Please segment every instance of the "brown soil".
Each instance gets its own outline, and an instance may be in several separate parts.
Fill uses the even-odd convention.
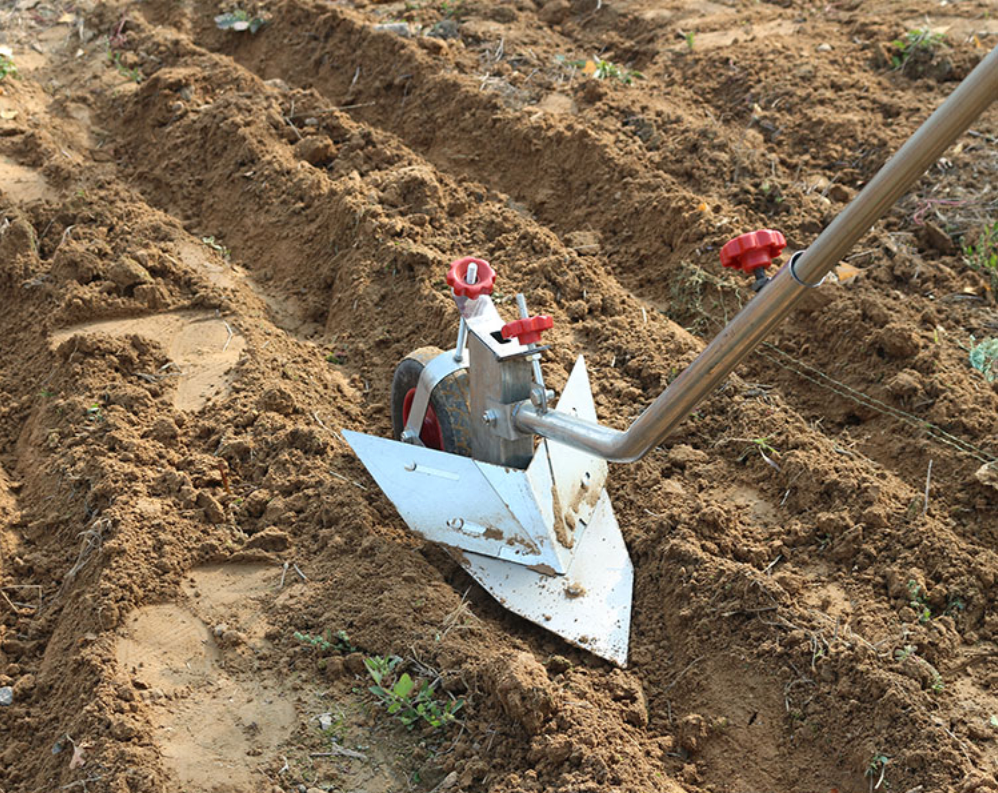
[[[849,255],[854,276],[824,286],[665,444],[636,465],[611,467],[610,492],[636,570],[630,665],[618,670],[502,610],[443,551],[414,539],[338,434],[342,428],[389,435],[389,391],[394,365],[414,347],[452,345],[457,316],[442,275],[452,257],[475,253],[497,265],[504,305],[517,290],[556,320],[544,373],[556,389],[585,352],[602,421],[625,427],[752,293],[717,264],[718,245],[747,229],[775,226],[804,248],[998,39],[993,3],[623,0],[401,2],[264,0],[243,8],[268,22],[258,34],[218,30],[212,18],[233,7],[203,0],[148,0],[138,4],[5,0],[0,34],[21,72],[0,82],[0,654],[0,685],[13,687],[13,704],[0,708],[0,791],[373,791],[970,791],[998,789],[998,389],[968,364],[970,340],[998,335],[994,283],[968,266],[961,248],[998,217],[998,108],[993,108]],[[465,702],[457,725],[408,731],[372,702],[362,659],[397,654],[411,672]],[[946,45],[891,69],[892,40],[924,26],[946,32]],[[599,55],[643,77],[596,80],[571,63]],[[353,644],[317,650],[294,636],[340,632]],[[408,22],[409,37],[376,26]]]

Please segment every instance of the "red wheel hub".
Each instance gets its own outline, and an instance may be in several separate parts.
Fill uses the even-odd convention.
[[[425,414],[420,432],[420,439],[426,447],[443,451],[442,432],[436,414],[432,405],[427,405],[427,409]],[[416,389],[412,388],[405,395],[402,412],[403,424],[407,423],[415,395]]]

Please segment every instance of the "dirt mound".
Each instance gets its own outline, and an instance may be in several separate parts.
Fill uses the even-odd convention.
[[[443,276],[449,260],[473,252],[496,265],[501,312],[518,292],[555,319],[544,377],[560,390],[578,354],[585,353],[600,419],[622,428],[668,385],[752,292],[715,263],[719,244],[751,227],[781,227],[795,249],[806,246],[998,37],[985,2],[941,9],[925,2],[819,5],[564,0],[425,4],[281,0],[239,9],[266,23],[255,33],[218,28],[215,16],[235,9],[202,2],[65,6],[43,0],[0,9],[18,75],[0,79],[0,501],[0,698],[0,791],[370,791],[966,791],[998,789],[998,565],[994,469],[998,446],[998,387],[969,363],[970,347],[998,331],[987,244],[998,210],[998,111],[992,109],[860,243],[842,268],[661,447],[637,464],[612,468],[609,491],[636,570],[630,664],[618,670],[501,609],[443,550],[413,538],[341,438],[341,428],[388,436],[391,372],[413,348],[452,345],[458,317]],[[402,725],[367,689],[377,666],[431,684],[441,706],[458,707],[456,723]]]

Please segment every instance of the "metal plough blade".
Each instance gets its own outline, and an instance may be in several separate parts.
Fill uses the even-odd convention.
[[[504,607],[562,637],[567,641],[624,667],[627,659],[633,580],[633,568],[608,497],[604,490],[590,521],[575,546],[564,576],[545,575],[521,565],[472,553],[454,554],[459,563]]]

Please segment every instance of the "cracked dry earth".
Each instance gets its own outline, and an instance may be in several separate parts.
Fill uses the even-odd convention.
[[[396,362],[417,346],[451,346],[458,318],[442,276],[450,259],[476,253],[498,268],[501,312],[517,290],[555,320],[544,376],[560,390],[578,353],[586,354],[601,420],[624,428],[685,366],[752,292],[717,265],[717,247],[747,229],[777,227],[803,249],[998,40],[994,5],[987,2],[590,0],[414,2],[263,0],[241,9],[267,23],[256,34],[217,29],[213,17],[236,7],[206,0],[110,3],[4,0],[0,35],[20,73],[0,80],[0,677],[13,701],[0,708],[0,791],[48,791],[550,791],[733,792],[987,791],[998,788],[998,390],[967,362],[970,343],[998,334],[993,281],[967,265],[964,249],[998,218],[998,109],[993,107],[856,247],[838,281],[823,286],[664,444],[636,465],[611,467],[610,492],[636,571],[629,666],[618,670],[501,609],[440,550],[413,537],[342,440],[341,428],[389,435],[389,385]],[[362,658],[394,655],[464,706],[447,729],[406,729],[372,702]],[[943,33],[943,43],[892,69],[893,42],[916,28]],[[590,77],[594,57],[616,63],[631,82]],[[294,635],[335,636],[350,638],[318,649]]]

